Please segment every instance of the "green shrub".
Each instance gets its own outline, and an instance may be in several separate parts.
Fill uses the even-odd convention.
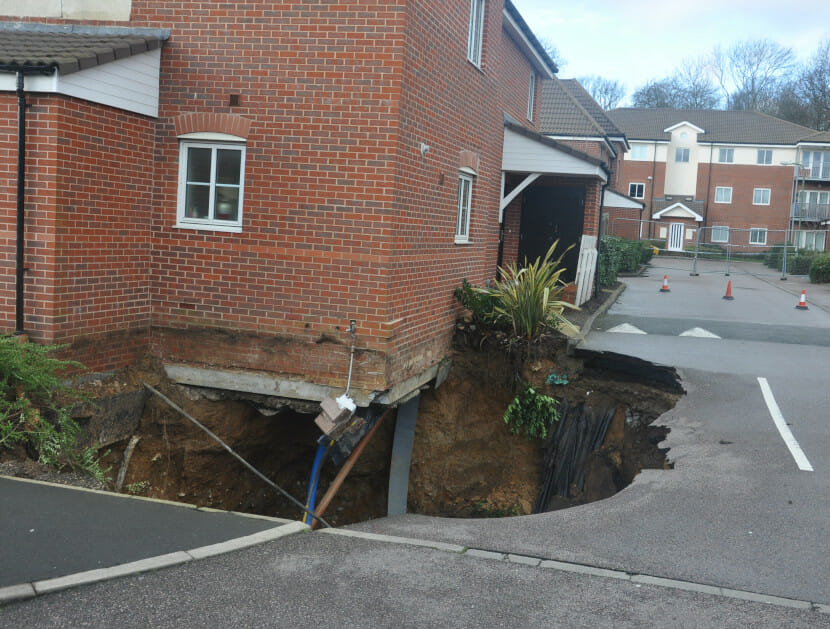
[[[472,286],[465,277],[462,281],[462,286],[455,289],[454,294],[455,298],[460,302],[462,306],[471,312],[474,321],[480,324],[485,324],[492,323],[497,302],[495,298],[488,292],[479,290]]]
[[[820,254],[820,253],[814,250],[799,249],[793,259],[788,256],[787,269],[789,273],[800,275],[805,275],[809,274],[809,270],[813,262]]]
[[[809,269],[809,273],[810,281],[814,283],[825,283],[830,282],[830,253],[823,253],[815,257]]]
[[[516,263],[500,269],[502,279],[498,281],[490,288],[474,288],[489,299],[495,300],[492,317],[492,324],[508,326],[516,336],[532,339],[537,337],[546,329],[557,329],[568,335],[576,335],[580,331],[563,316],[564,309],[579,309],[571,304],[559,298],[565,285],[559,278],[566,269],[560,266],[562,258],[570,248],[566,249],[557,259],[551,259],[558,244],[556,240],[543,258],[539,258],[520,269]]]
[[[537,393],[533,387],[525,385],[522,390],[509,405],[504,415],[504,421],[508,425],[511,435],[522,434],[529,440],[536,439],[545,439],[552,423],[559,420],[558,403],[554,398]]]
[[[39,462],[58,468],[66,466],[85,472],[103,481],[105,473],[101,468],[93,448],[77,448],[81,429],[71,416],[71,405],[60,401],[77,400],[82,397],[63,383],[59,375],[67,369],[81,367],[78,363],[56,359],[51,354],[61,347],[18,342],[16,337],[0,335],[0,446],[10,448],[18,444],[26,444],[36,453]]]
[[[599,262],[599,280],[600,286],[611,286],[617,282],[621,256],[620,247],[621,238],[610,236],[603,236],[600,243]]]

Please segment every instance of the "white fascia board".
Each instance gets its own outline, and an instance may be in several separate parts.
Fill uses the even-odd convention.
[[[600,166],[581,159],[579,157],[505,128],[504,137],[502,171],[509,172],[535,173],[556,175],[591,176],[599,178],[602,182],[607,182],[607,176],[604,170]]]
[[[796,144],[797,147],[830,147],[830,141],[820,142],[807,141],[803,141]]]
[[[682,121],[671,126],[663,130],[664,133],[670,133],[676,129],[686,126],[694,130],[698,133],[704,133],[705,135],[705,130],[700,128],[693,124],[687,121]]]
[[[503,9],[503,25],[507,31],[520,47],[535,68],[544,78],[551,79],[555,77],[555,75],[535,49],[533,45],[506,9]]]
[[[26,92],[53,93],[76,97],[83,100],[153,117],[158,117],[161,49],[156,49],[62,76],[57,71],[50,75],[29,75],[24,78],[24,88]],[[12,74],[0,74],[0,91],[16,91],[16,76]]]
[[[642,210],[645,206],[645,204],[608,188],[606,188],[603,195],[603,200],[602,207],[607,207]]]

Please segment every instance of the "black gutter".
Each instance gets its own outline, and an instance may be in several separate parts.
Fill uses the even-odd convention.
[[[16,89],[18,105],[18,139],[17,182],[16,259],[16,298],[15,302],[16,320],[15,335],[24,335],[24,277],[25,273],[24,256],[25,234],[24,230],[25,212],[25,113],[26,103],[24,87],[24,75],[23,71],[18,71]]]
[[[26,153],[25,120],[26,100],[24,86],[24,75],[29,74],[51,74],[53,70],[52,66],[34,65],[1,65],[0,71],[16,73],[16,91],[18,106],[17,194],[16,221],[16,255],[15,306],[15,335],[25,334],[24,315],[24,288],[26,268],[24,264],[25,236],[25,160]]]

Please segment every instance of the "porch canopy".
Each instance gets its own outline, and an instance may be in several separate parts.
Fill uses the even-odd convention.
[[[520,194],[540,176],[549,175],[596,178],[607,184],[609,174],[602,160],[595,158],[526,128],[519,124],[510,120],[505,120],[502,169],[503,175],[507,173],[526,173],[525,177],[509,194],[505,195],[503,185],[498,222],[503,222],[504,209]]]
[[[646,205],[642,202],[614,191],[610,189],[606,188],[603,195],[603,207],[643,210]]]

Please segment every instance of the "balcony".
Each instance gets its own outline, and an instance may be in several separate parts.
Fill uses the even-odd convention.
[[[800,172],[800,177],[805,180],[810,181],[825,181],[830,180],[830,163],[825,162],[811,165],[805,165]]]
[[[791,218],[794,220],[814,222],[822,222],[830,220],[830,204],[824,203],[797,202],[792,204]]]

